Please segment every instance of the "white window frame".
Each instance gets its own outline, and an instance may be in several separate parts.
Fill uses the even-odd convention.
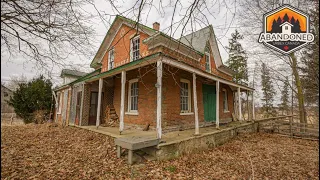
[[[191,111],[191,84],[189,80],[185,79],[180,79],[180,82],[185,83],[189,84],[188,85],[188,110],[186,111],[182,111],[181,106],[181,89],[180,90],[180,115],[190,115],[194,113],[192,112]],[[183,87],[179,87],[181,88],[182,88]]]
[[[223,108],[224,112],[229,112],[228,101],[228,94],[227,90],[223,88],[222,90],[223,94]],[[226,107],[225,104],[224,103],[226,103]]]
[[[109,50],[108,55],[108,70],[110,70],[114,68],[114,64],[115,54],[115,49],[113,46],[111,50]],[[113,67],[111,68],[110,64],[111,60],[110,62],[111,58],[111,52],[113,52]]]
[[[138,115],[138,110],[131,110],[131,85],[134,83],[138,83],[138,78],[134,79],[129,80],[128,91],[128,105],[126,114],[131,115]],[[139,98],[139,85],[138,87],[138,100]]]
[[[130,62],[135,61],[139,59],[140,59],[140,43],[141,45],[140,39],[140,35],[138,35],[134,37],[130,40]],[[134,59],[133,54],[133,42],[137,39],[139,39],[139,44],[138,48],[139,52],[138,57],[137,59]]]
[[[62,100],[63,90],[62,92],[58,92],[57,95],[59,99],[58,105],[58,109],[57,114],[61,114],[62,108]]]
[[[207,55],[208,57],[209,63],[208,61],[209,65],[209,69],[210,70],[204,69],[208,72],[211,72],[211,66],[210,53],[209,52],[205,52],[205,68],[207,67]]]

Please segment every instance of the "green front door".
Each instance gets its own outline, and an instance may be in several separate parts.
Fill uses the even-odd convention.
[[[212,85],[204,84],[203,84],[202,88],[203,92],[203,96],[204,114],[204,118],[206,122],[215,122],[216,120],[216,87]]]

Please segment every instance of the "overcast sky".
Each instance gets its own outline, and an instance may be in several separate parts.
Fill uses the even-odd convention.
[[[224,63],[228,57],[228,55],[224,47],[228,45],[228,39],[236,26],[236,22],[233,17],[233,12],[227,10],[223,4],[219,6],[213,5],[210,9],[212,15],[207,15],[209,23],[212,24],[216,35],[218,39],[218,46]],[[22,57],[18,54],[14,57],[10,57],[2,53],[1,66],[1,81],[7,82],[12,77],[17,77],[23,75],[30,79],[40,74],[47,74],[44,70],[38,67],[35,62],[29,61]],[[162,1],[164,8],[153,9],[149,12],[150,7],[145,7],[142,16],[142,23],[150,27],[156,21],[160,23],[160,30],[167,33],[170,25],[173,11],[173,5],[170,4],[170,1]],[[103,21],[99,18],[95,18],[93,26],[96,32],[95,39],[96,39],[95,48],[98,49],[109,27],[115,16],[105,16],[108,21]],[[78,61],[76,56],[74,59],[70,58],[70,62],[66,63],[71,65],[76,64],[82,67],[81,70],[89,72],[93,70],[89,66],[89,65],[93,58],[93,56],[90,58],[79,60]],[[99,11],[111,14],[117,14],[117,12],[110,13],[111,10],[110,5],[103,0],[96,0],[95,3],[96,7]],[[61,83],[59,76],[61,69],[66,67],[61,67],[57,65],[53,65],[53,81],[55,85]],[[134,1],[125,2],[119,1],[118,4],[118,10],[121,12],[133,6]],[[178,8],[176,13],[174,22],[181,19],[184,14],[187,4],[182,1],[183,7]],[[95,14],[97,13],[92,5],[87,5],[86,10]],[[179,38],[181,33],[182,26],[179,26],[176,33],[174,35],[175,38]],[[123,14],[130,18],[136,17],[136,12],[131,12],[128,14]],[[206,25],[204,22],[201,26],[197,24],[196,30],[200,29]],[[187,31],[184,34],[190,33],[190,27],[186,26]],[[159,1],[154,1],[154,5],[159,4]]]
[[[197,24],[193,26],[194,30],[198,30],[209,24],[213,26],[214,31],[217,38],[218,45],[222,60],[225,63],[228,58],[228,54],[225,46],[228,46],[228,40],[236,28],[240,33],[244,33],[249,29],[238,21],[240,21],[235,13],[240,10],[236,0],[222,0],[217,3],[219,1],[207,2],[207,8],[200,12],[205,16],[205,18],[200,14],[195,14],[203,23]],[[44,70],[40,68],[32,61],[25,61],[27,60],[19,55],[19,54],[14,57],[10,57],[2,53],[1,66],[1,82],[8,82],[11,77],[17,77],[23,75],[30,79],[40,74],[48,74]],[[98,15],[96,9],[103,15],[104,19],[98,17],[91,21],[91,26],[96,30],[94,47],[97,51],[113,20],[118,12],[111,8],[109,1],[101,0],[95,0],[95,8],[93,5],[88,5],[84,8],[87,12]],[[166,0],[161,1],[163,5],[160,5],[160,0],[154,0],[153,3],[154,7],[144,7],[141,16],[141,23],[151,27],[154,22],[160,22],[160,30],[168,34],[171,23],[171,19],[173,14],[173,2]],[[256,42],[259,36],[248,39],[245,34],[245,39],[241,42],[244,48],[249,54],[248,64],[250,77],[249,81],[252,81],[252,76],[255,62],[262,59],[267,54],[252,54],[256,48],[266,48],[262,46],[253,46],[252,42]],[[94,56],[93,54],[92,56],[88,58],[70,57],[66,63],[71,67],[76,67],[83,71],[89,72],[93,70],[89,66]],[[190,4],[190,2],[186,0],[182,0],[180,5],[177,6],[173,22],[177,22],[184,16],[186,11]],[[61,79],[59,76],[63,68],[68,68],[68,66],[63,67],[53,64],[52,65],[52,80],[55,85],[59,85],[61,83]],[[120,0],[115,4],[120,12],[122,12],[134,6],[139,6],[133,1],[125,1]],[[173,26],[176,33],[172,36],[179,38],[183,27],[176,24]],[[122,15],[131,18],[137,18],[137,11],[128,11]],[[186,26],[186,30],[183,34],[185,35],[191,33],[191,26]],[[257,95],[261,93],[257,86]],[[256,81],[259,81],[256,74]]]

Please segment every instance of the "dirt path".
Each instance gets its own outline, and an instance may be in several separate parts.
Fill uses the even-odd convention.
[[[117,159],[115,150],[113,140],[105,136],[74,127],[53,127],[47,124],[41,125],[1,126],[1,179],[247,179],[251,178],[258,179],[319,179],[319,146],[318,141],[312,141],[297,139],[292,139],[271,134],[246,134],[241,136],[220,147],[186,156],[173,160],[160,162],[156,161],[146,162],[132,166],[126,165],[126,159]]]

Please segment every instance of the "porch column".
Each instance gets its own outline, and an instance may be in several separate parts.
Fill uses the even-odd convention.
[[[85,83],[83,81],[82,86],[82,91],[81,102],[80,115],[79,126],[83,125],[82,124],[82,114],[83,110],[84,98],[84,92],[85,88],[84,90]]]
[[[255,120],[255,110],[254,97],[254,91],[252,91],[252,109],[253,107],[252,112],[252,120]]]
[[[198,114],[197,99],[196,81],[196,75],[197,74],[193,73],[193,91],[194,103],[194,107],[195,123],[195,135],[199,135],[199,125]]]
[[[156,125],[157,133],[157,138],[161,139],[162,133],[161,121],[162,119],[162,68],[162,61],[157,61],[157,85],[156,83],[157,91],[157,127]]]
[[[218,80],[216,82],[216,128],[219,128],[219,103],[220,105],[219,101],[220,87],[219,88],[220,84]]]
[[[238,100],[238,109],[239,107],[238,111],[239,109],[238,116],[239,116],[238,119],[241,120],[242,120],[241,104],[240,89],[240,88],[239,86],[237,90]]]
[[[100,78],[99,80],[99,84],[98,97],[97,114],[96,125],[97,129],[100,124],[100,118],[101,112],[100,114],[101,110],[101,102],[102,92],[103,82],[103,78]]]
[[[121,74],[121,93],[120,108],[120,120],[119,127],[120,125],[119,129],[121,135],[122,130],[123,132],[124,126],[124,107],[125,91],[126,75],[126,71],[122,71]]]
[[[247,89],[246,94],[246,99],[247,97],[246,101],[247,99],[247,105],[246,110],[247,108],[248,116],[247,121],[250,121],[251,118],[250,115],[249,100],[249,92]]]

